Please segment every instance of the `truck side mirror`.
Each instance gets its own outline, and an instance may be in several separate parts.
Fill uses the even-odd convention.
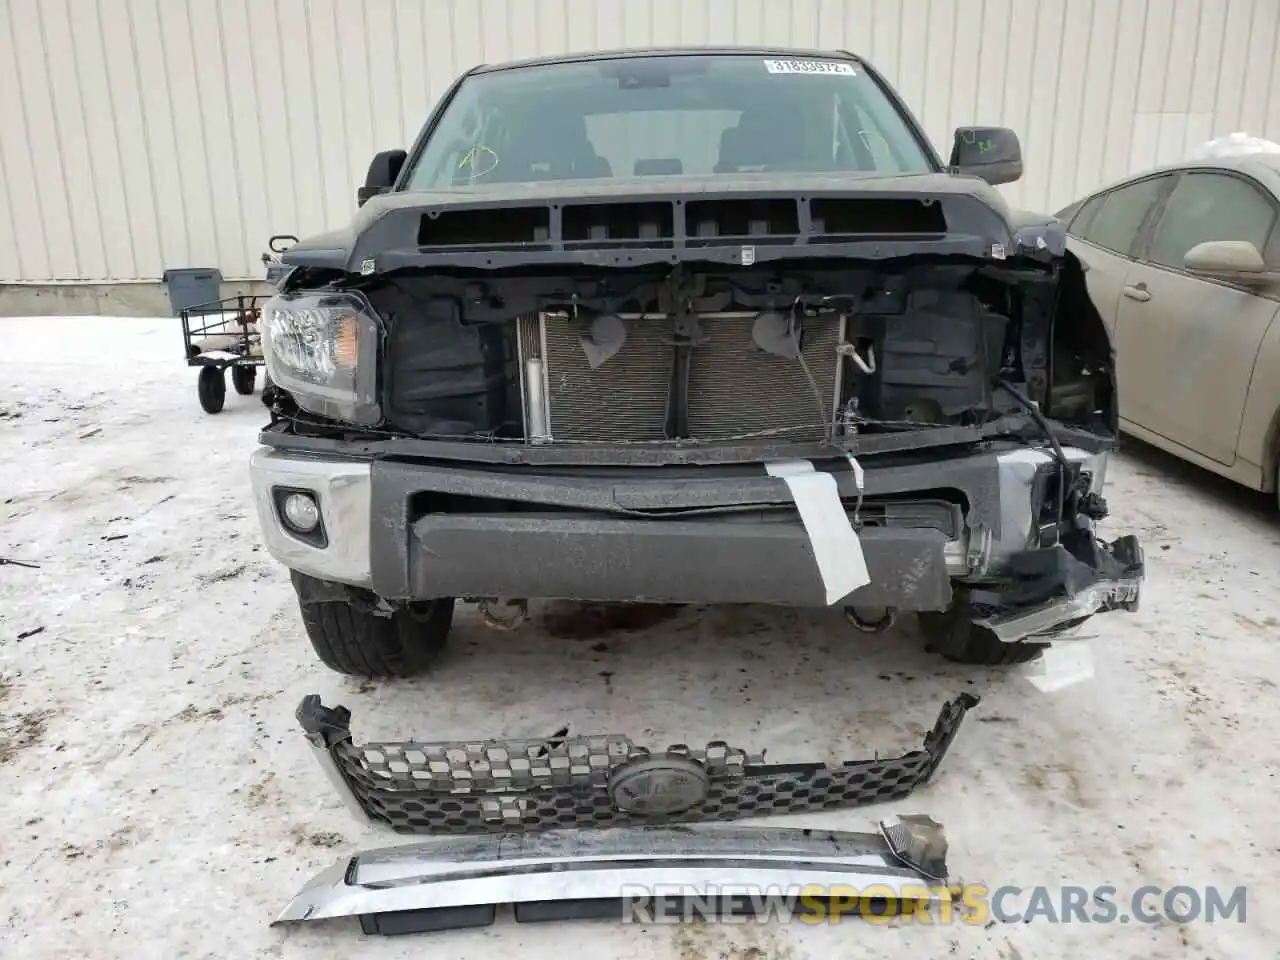
[[[1023,169],[1020,144],[1016,133],[1008,128],[996,127],[962,127],[956,128],[949,166],[952,173],[977,177],[992,185],[1012,182],[1020,179]]]
[[[387,192],[393,187],[407,156],[406,150],[401,149],[378,152],[369,165],[364,186],[358,189],[357,205],[362,206],[370,197]]]

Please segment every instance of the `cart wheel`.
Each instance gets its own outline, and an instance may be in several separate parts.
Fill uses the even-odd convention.
[[[198,379],[198,395],[201,406],[207,413],[215,414],[221,411],[224,406],[226,393],[226,385],[223,371],[217,367],[206,366],[201,369]]]
[[[254,392],[256,377],[256,367],[244,365],[237,365],[231,367],[231,375],[232,383],[236,392],[241,395],[250,395]]]

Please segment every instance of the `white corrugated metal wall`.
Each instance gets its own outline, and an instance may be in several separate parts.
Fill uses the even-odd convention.
[[[1006,189],[1012,201],[1050,212],[1099,184],[1154,162],[1180,158],[1209,137],[1240,130],[1280,140],[1280,0],[0,0],[0,281],[100,281],[157,279],[166,267],[217,265],[228,278],[260,277],[259,255],[271,233],[309,234],[347,221],[369,157],[377,150],[406,144],[454,75],[474,64],[550,52],[643,45],[738,43],[846,48],[869,57],[899,88],[945,156],[956,124],[991,123],[1014,127],[1023,139],[1027,176]]]

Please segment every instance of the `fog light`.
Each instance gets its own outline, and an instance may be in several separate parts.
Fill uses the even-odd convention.
[[[320,515],[318,506],[315,500],[311,495],[302,493],[292,493],[283,500],[282,511],[286,524],[295,531],[301,533],[310,533],[319,525]]]

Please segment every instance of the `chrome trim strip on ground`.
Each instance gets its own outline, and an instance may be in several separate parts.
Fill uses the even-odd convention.
[[[885,836],[898,829],[897,819],[880,823],[881,834],[790,829],[725,827],[637,827],[591,830],[566,830],[455,839],[361,852],[341,860],[312,879],[280,914],[275,923],[352,916],[368,919],[371,915],[507,904],[523,904],[580,901],[616,901],[617,919],[624,919],[628,900],[648,890],[679,890],[683,896],[718,897],[774,891],[783,896],[842,889],[926,903],[937,902],[945,884],[946,839],[941,826],[925,817],[907,818],[933,854],[929,873],[905,863]],[[473,924],[455,917],[401,917],[401,931]]]

